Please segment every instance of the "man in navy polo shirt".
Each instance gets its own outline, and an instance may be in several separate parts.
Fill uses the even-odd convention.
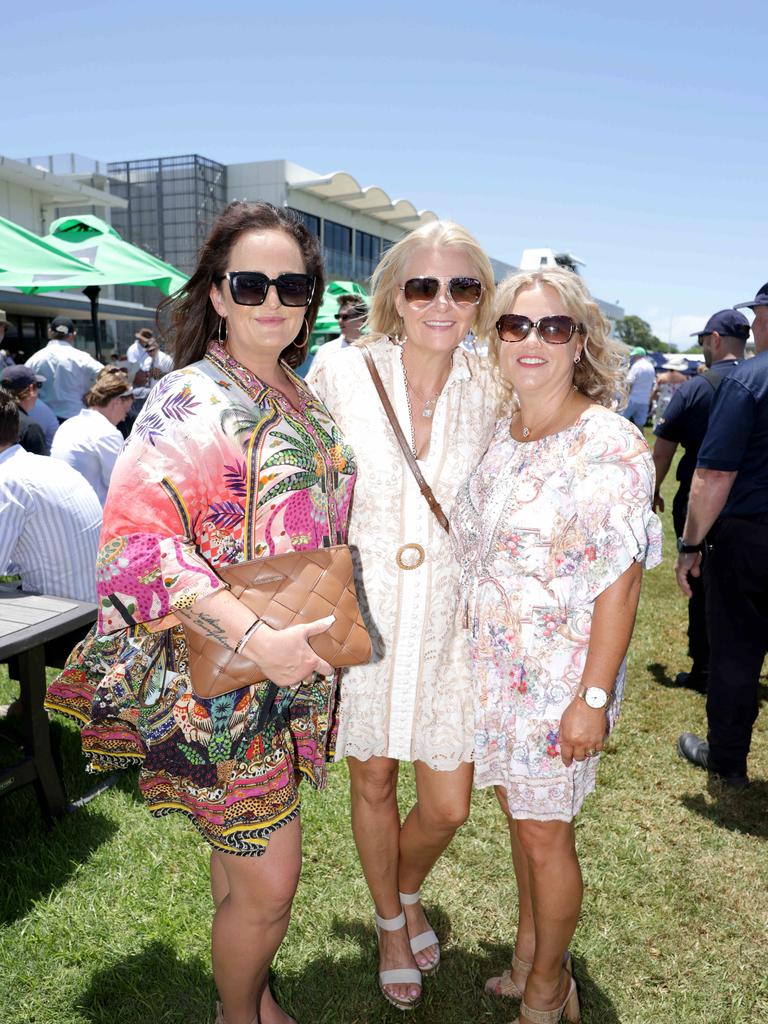
[[[660,493],[661,485],[671,465],[678,444],[682,445],[684,453],[678,464],[676,476],[679,486],[672,503],[672,515],[676,537],[682,537],[687,511],[689,494],[699,450],[706,434],[712,401],[721,382],[743,359],[750,328],[747,318],[734,309],[720,310],[710,317],[703,329],[692,334],[699,339],[708,370],[683,383],[673,395],[654,431],[657,439],[654,445],[653,456],[656,472],[656,491],[654,497],[654,511],[665,511]],[[688,605],[688,653],[693,662],[690,671],[677,673],[675,684],[689,687],[703,693],[707,690],[709,663],[709,647],[705,614],[704,582],[700,576],[690,576],[691,595]]]
[[[710,543],[705,577],[706,609],[710,643],[710,674],[707,701],[708,737],[707,742],[691,733],[682,734],[678,742],[679,753],[691,762],[720,776],[723,782],[738,789],[748,786],[747,763],[753,725],[758,713],[758,682],[768,644],[768,282],[752,300],[738,305],[752,308],[755,316],[752,326],[756,353],[722,380],[712,405],[707,432],[699,453],[690,493],[686,525],[678,543],[677,580],[684,593],[690,598],[689,575],[699,575],[703,540],[708,534]]]

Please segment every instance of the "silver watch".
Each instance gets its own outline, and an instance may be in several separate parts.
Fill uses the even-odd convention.
[[[613,693],[609,693],[601,687],[597,686],[589,686],[581,685],[577,691],[576,696],[582,698],[589,707],[593,709],[607,709],[613,698]]]

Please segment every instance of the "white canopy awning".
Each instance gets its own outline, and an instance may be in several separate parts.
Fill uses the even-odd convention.
[[[387,223],[409,230],[438,219],[436,214],[430,210],[418,211],[410,201],[404,199],[394,200],[381,188],[377,186],[362,188],[353,176],[346,172],[339,171],[324,176],[288,183],[290,189],[305,192],[341,205],[351,210],[362,213]]]

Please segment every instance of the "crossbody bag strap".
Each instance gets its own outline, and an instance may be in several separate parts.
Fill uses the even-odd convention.
[[[373,359],[367,348],[362,348],[362,354],[378,394],[383,407],[403,454],[424,498],[444,531],[449,532],[449,521],[435,495],[421,472],[411,448],[404,435]]]

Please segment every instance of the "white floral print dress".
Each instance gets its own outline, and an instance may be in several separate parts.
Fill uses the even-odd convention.
[[[474,683],[475,719],[475,783],[477,787],[502,786],[514,817],[571,821],[595,785],[597,756],[564,768],[559,747],[559,722],[582,680],[595,601],[635,560],[650,568],[661,560],[661,528],[650,507],[654,488],[654,466],[644,438],[633,424],[605,408],[592,406],[569,428],[535,442],[517,442],[510,436],[510,419],[501,420],[483,460],[458,495],[451,519],[456,553],[462,565]],[[618,718],[626,669],[622,663],[608,717],[611,729]]]

